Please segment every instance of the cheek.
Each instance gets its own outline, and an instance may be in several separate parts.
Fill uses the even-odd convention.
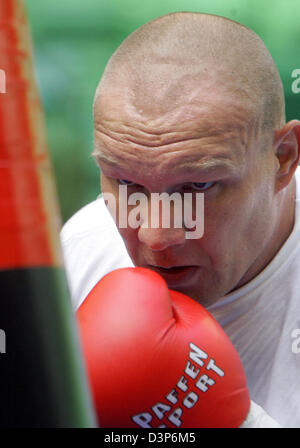
[[[126,215],[126,211],[120,211],[120,207],[124,207],[124,204],[121,204],[119,200],[119,194],[118,183],[112,179],[111,179],[103,175],[101,177],[101,190],[108,209],[111,215],[115,222],[120,234],[124,241],[130,255],[134,255],[133,254],[137,246],[137,230],[129,227],[128,225],[124,227],[119,225],[121,221],[124,225],[126,220],[126,216],[128,217],[128,213]],[[127,213],[130,207],[126,206]]]
[[[105,192],[110,192],[111,188],[112,188],[108,179],[105,175],[101,174],[103,173],[101,171],[100,178],[100,184],[102,193]]]
[[[125,228],[121,228],[117,226],[120,234],[124,240],[126,242],[129,244],[137,240],[137,233],[136,229],[132,229],[129,227]]]
[[[199,242],[204,251],[208,253],[212,259],[213,264],[225,263],[232,255],[236,256],[237,252],[242,248],[245,242],[245,236],[252,227],[251,222],[253,218],[254,200],[246,191],[243,195],[242,189],[238,189],[238,191],[234,190],[226,192],[217,201],[211,202],[206,202],[204,212],[204,233],[203,237]]]
[[[123,240],[126,247],[128,253],[134,263],[138,265],[140,261],[141,257],[139,241],[138,239],[137,230],[128,228],[118,228],[120,234]]]
[[[271,217],[272,205],[272,193],[269,187],[262,182],[258,187],[256,183],[249,184],[234,191],[223,197],[223,201],[211,207],[207,205],[205,220],[205,233],[203,241],[206,250],[210,252],[215,264],[233,264],[236,269],[243,269],[243,265],[246,265],[254,259],[264,246],[269,234],[272,230],[272,221]]]

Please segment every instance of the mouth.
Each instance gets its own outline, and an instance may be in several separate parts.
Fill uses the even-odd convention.
[[[146,267],[160,274],[164,278],[167,283],[169,287],[175,287],[182,286],[187,283],[191,281],[197,270],[199,266],[191,266],[187,265],[183,266],[171,266],[165,267],[154,265],[147,265]]]

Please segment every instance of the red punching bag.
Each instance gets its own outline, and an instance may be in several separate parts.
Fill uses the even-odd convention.
[[[94,417],[79,347],[77,332],[60,255],[59,234],[60,219],[50,161],[48,155],[41,106],[33,74],[33,66],[30,41],[23,0],[5,0],[0,3],[0,241],[0,277],[1,281],[0,320],[0,427],[61,427],[94,426]]]

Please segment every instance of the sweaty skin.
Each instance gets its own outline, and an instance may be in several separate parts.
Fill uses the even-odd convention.
[[[123,228],[119,230],[134,264],[158,271],[166,280],[169,286],[190,296],[205,306],[211,305],[221,297],[245,284],[262,271],[274,256],[292,231],[294,218],[295,181],[293,176],[299,161],[300,122],[296,120],[285,123],[282,85],[276,68],[264,44],[254,32],[241,25],[224,18],[196,13],[175,13],[160,18],[143,26],[127,38],[111,58],[97,89],[94,105],[95,139],[94,156],[101,169],[101,186],[103,192],[113,193],[118,199],[118,185],[127,183],[129,193],[142,192],[150,197],[151,193],[204,192],[204,236],[199,239],[185,239],[185,228]]]

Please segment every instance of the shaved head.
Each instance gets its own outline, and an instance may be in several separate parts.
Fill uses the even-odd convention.
[[[206,305],[247,283],[263,269],[277,252],[292,230],[294,215],[295,181],[293,176],[299,160],[300,123],[296,120],[285,123],[284,94],[281,79],[270,53],[256,33],[241,24],[219,16],[197,13],[180,12],[166,15],[144,25],[130,35],[118,48],[109,61],[97,89],[94,104],[94,157],[101,170],[101,189],[103,194],[109,193],[118,204],[110,209],[134,265],[156,270],[164,277],[170,287],[184,293]],[[184,201],[186,191],[193,198],[192,213],[197,217],[196,199],[201,191],[204,196],[204,236],[192,240],[185,238],[184,227],[145,226],[151,213],[160,219],[162,214],[147,199],[158,193],[176,194]],[[140,205],[138,226],[130,225],[130,213],[137,193],[145,193],[147,201]],[[117,216],[124,204],[128,205],[125,226],[119,224]],[[126,185],[126,197],[119,191]]]
[[[130,99],[131,106],[141,113],[158,114],[167,113],[183,103],[193,102],[199,86],[204,86],[207,96],[214,92],[224,97],[228,96],[228,101],[237,101],[244,105],[249,112],[248,118],[251,123],[259,118],[263,129],[273,130],[282,126],[285,121],[284,96],[282,84],[278,71],[268,50],[257,34],[243,25],[223,17],[199,13],[180,12],[166,15],[144,25],[130,35],[120,46],[112,56],[104,72],[96,93],[96,98],[104,92],[120,91]],[[202,93],[202,101],[207,100]]]

